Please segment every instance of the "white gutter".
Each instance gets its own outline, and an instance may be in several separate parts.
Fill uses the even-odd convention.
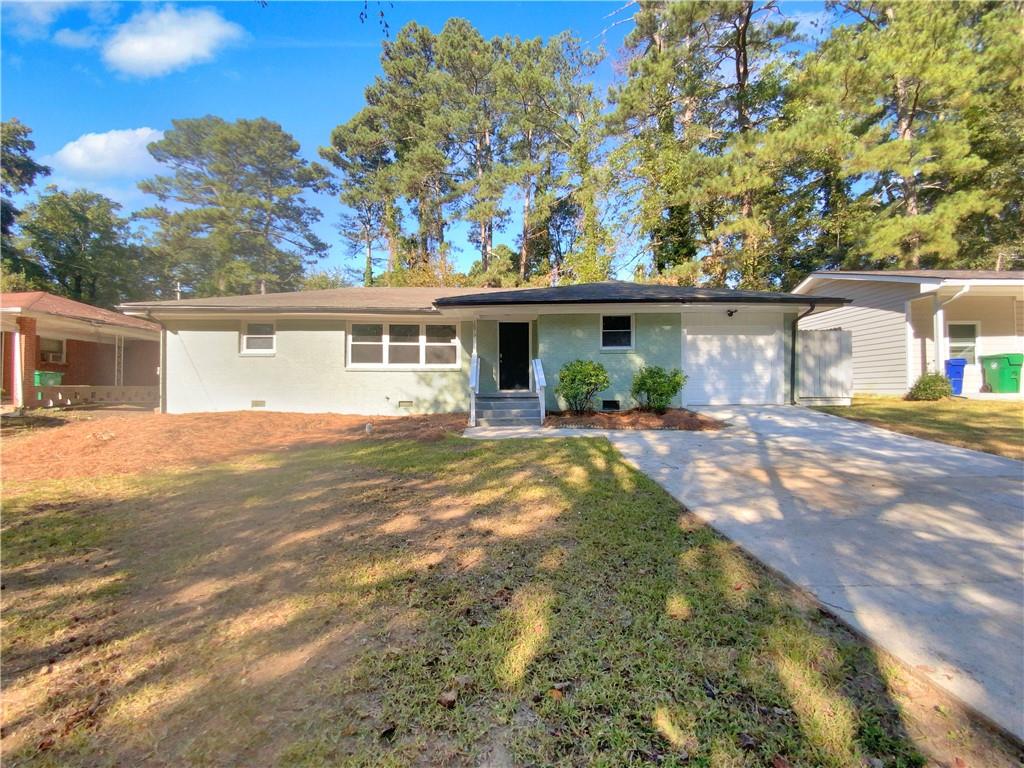
[[[945,300],[940,300],[937,290],[933,295],[934,317],[935,360],[936,372],[944,374],[944,366],[946,359],[945,319],[944,306],[962,297],[970,291],[971,285],[963,285],[954,295]]]

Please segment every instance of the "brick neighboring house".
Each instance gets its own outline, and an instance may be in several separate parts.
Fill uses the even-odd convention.
[[[3,402],[30,407],[96,402],[132,402],[157,404],[159,389],[159,325],[41,291],[0,293],[0,328],[2,332],[2,376]],[[62,374],[60,386],[36,386],[36,371]]]

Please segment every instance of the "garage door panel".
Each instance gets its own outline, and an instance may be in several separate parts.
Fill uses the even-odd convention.
[[[777,328],[768,326],[728,327],[703,327],[688,329],[684,338],[684,367],[688,380],[683,392],[683,399],[687,404],[698,405],[759,404],[782,402],[783,392],[781,380],[784,355],[781,336]]]

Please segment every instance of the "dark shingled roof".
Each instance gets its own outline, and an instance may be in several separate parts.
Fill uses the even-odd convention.
[[[862,271],[852,270],[822,270],[811,273],[812,277],[826,278],[837,275],[844,276],[885,277],[903,277],[927,279],[945,279],[958,280],[981,279],[989,280],[994,279],[1020,280],[1024,278],[1024,271],[966,270],[866,270]]]
[[[510,290],[487,288],[416,287],[344,288],[312,291],[130,303],[118,307],[128,313],[195,311],[215,311],[395,313],[437,313],[439,308],[528,304],[647,303],[775,303],[806,305],[810,300],[806,296],[778,293],[684,287],[609,281],[605,282],[542,288],[530,288]],[[814,296],[813,301],[820,305],[836,305],[847,303],[847,299]]]
[[[446,296],[436,299],[437,307],[461,307],[534,304],[663,303],[697,304],[702,303],[737,303],[808,304],[808,297],[784,293],[705,288],[609,281],[603,282],[552,287],[497,291],[475,295]],[[814,296],[814,303],[839,305],[849,303],[849,299]]]

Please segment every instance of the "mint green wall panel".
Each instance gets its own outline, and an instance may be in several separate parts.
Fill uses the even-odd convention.
[[[478,320],[477,325],[477,352],[480,359],[480,393],[493,393],[497,391],[497,371],[498,349],[497,322],[493,320]],[[472,348],[471,338],[469,347]]]
[[[393,415],[469,411],[468,371],[472,345],[472,322],[459,322],[461,367],[449,370],[356,370],[345,367],[346,318],[276,318],[276,352],[273,356],[257,357],[239,355],[239,334],[243,321],[268,320],[266,317],[236,317],[211,320],[175,320],[166,322],[166,409],[172,413],[249,410],[253,401],[263,401],[267,411],[320,412],[373,415]],[[419,316],[409,321],[421,322]]]
[[[560,368],[566,363],[578,359],[597,360],[607,369],[612,386],[598,395],[598,399],[618,399],[623,409],[635,407],[629,393],[634,373],[643,365],[656,365],[668,368],[681,367],[681,326],[680,315],[675,313],[642,313],[634,315],[634,349],[627,351],[602,351],[600,347],[600,314],[559,315],[541,315],[537,321],[537,342],[539,356],[542,360],[548,384],[546,394],[547,408],[555,410],[564,410],[564,403],[558,401],[554,393]],[[680,401],[677,396],[672,404],[679,407]]]

